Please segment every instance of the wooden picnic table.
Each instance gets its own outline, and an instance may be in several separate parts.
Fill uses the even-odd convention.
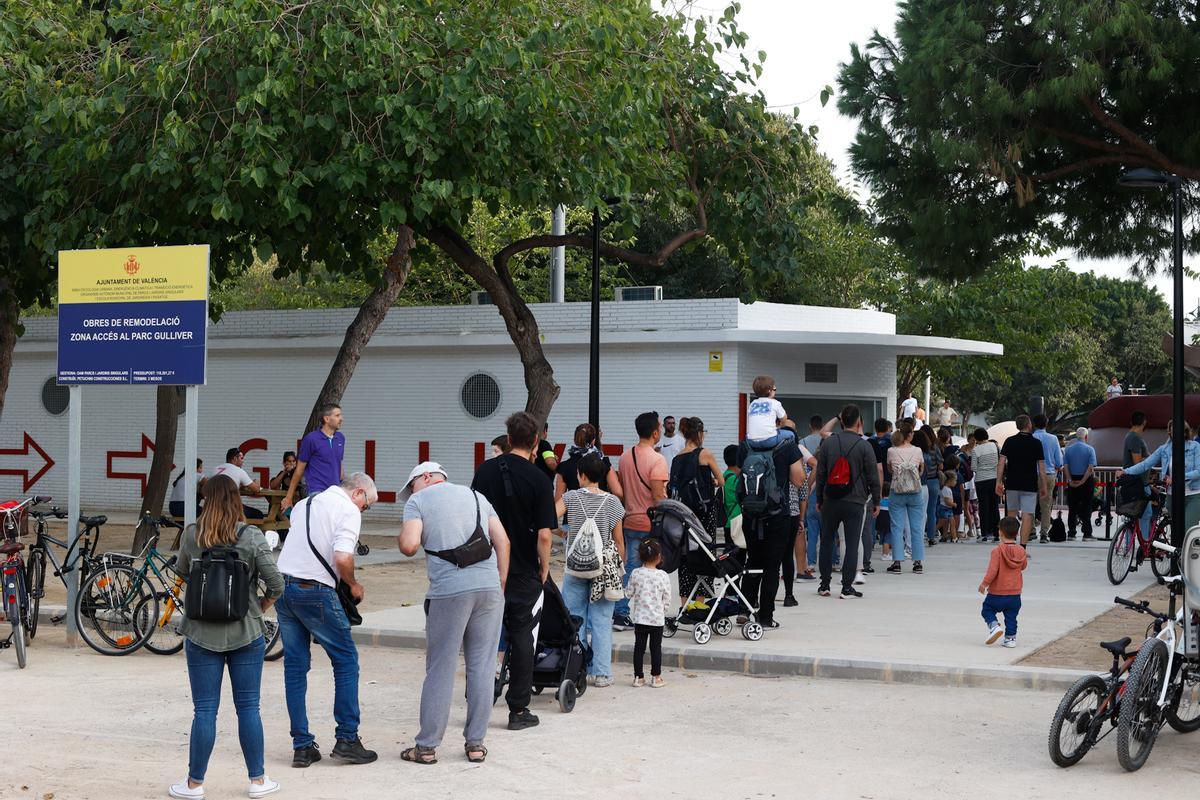
[[[284,515],[281,507],[282,501],[287,496],[287,491],[282,489],[275,490],[263,487],[258,493],[240,492],[245,497],[260,497],[268,500],[269,507],[265,517],[260,520],[248,520],[263,531],[286,531],[290,529],[290,520]]]

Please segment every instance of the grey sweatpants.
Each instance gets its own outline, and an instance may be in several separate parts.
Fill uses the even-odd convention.
[[[415,743],[424,747],[438,747],[442,741],[448,722],[460,646],[464,655],[466,671],[467,718],[464,733],[466,744],[483,743],[492,710],[497,650],[505,599],[498,589],[470,592],[446,598],[426,600],[426,674],[422,690],[420,709],[420,730]]]

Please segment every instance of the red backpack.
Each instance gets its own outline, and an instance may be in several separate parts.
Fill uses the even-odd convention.
[[[849,453],[844,453],[838,457],[828,475],[824,491],[825,496],[835,499],[841,499],[847,496],[853,488],[851,467],[847,457]],[[861,440],[857,440],[850,449],[850,454]]]

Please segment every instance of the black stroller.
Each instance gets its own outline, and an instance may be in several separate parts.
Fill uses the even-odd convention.
[[[544,584],[542,606],[534,610],[535,620],[541,615],[534,628],[536,640],[532,685],[533,694],[540,695],[546,688],[553,688],[561,711],[568,713],[573,710],[577,697],[582,696],[587,688],[587,669],[592,659],[592,649],[583,643],[579,634],[583,621],[580,617],[570,615],[563,598],[556,584],[550,579]],[[495,683],[494,702],[499,699],[510,680],[511,643],[506,651]]]
[[[731,618],[743,613],[749,618],[742,626],[741,633],[746,640],[757,641],[763,637],[763,628],[757,618],[758,610],[747,598],[739,586],[746,575],[761,574],[761,570],[746,569],[741,551],[731,545],[719,550],[712,537],[689,507],[679,501],[664,499],[648,510],[653,535],[661,541],[663,554],[660,569],[668,572],[677,570],[680,563],[685,563],[697,579],[696,585],[674,619],[666,620],[663,636],[673,637],[681,625],[692,625],[695,643],[704,644],[711,640],[713,632],[724,637],[732,632],[734,623]],[[709,598],[709,608],[688,610],[689,606],[702,590]],[[720,591],[716,588],[720,580]]]

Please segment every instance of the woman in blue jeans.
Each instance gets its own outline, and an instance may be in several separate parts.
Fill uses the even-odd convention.
[[[891,546],[893,562],[885,571],[900,574],[905,556],[905,539],[907,535],[913,561],[913,572],[922,573],[925,542],[924,535],[926,516],[927,488],[920,484],[925,464],[923,451],[913,444],[914,435],[910,427],[903,425],[892,436],[892,445],[887,452],[888,467],[892,475],[891,491],[889,495],[889,511],[891,526]],[[919,485],[917,491],[897,492],[897,485]]]
[[[169,795],[176,798],[204,798],[203,784],[216,736],[216,717],[221,695],[222,674],[228,669],[238,721],[239,739],[249,778],[248,796],[257,799],[278,791],[281,785],[267,777],[264,766],[264,740],[259,705],[264,648],[263,612],[283,593],[284,582],[272,556],[270,547],[260,529],[245,524],[237,485],[229,476],[219,475],[207,480],[204,489],[205,507],[196,524],[187,528],[183,534],[177,567],[180,574],[188,577],[193,561],[199,559],[203,552],[217,547],[233,548],[265,585],[266,595],[257,597],[257,581],[250,581],[250,603],[246,616],[226,623],[184,619],[181,624],[194,711],[190,735],[188,777],[169,788]]]
[[[926,518],[923,526],[925,537],[931,546],[937,543],[938,536],[936,524],[936,514],[940,487],[940,472],[942,464],[942,457],[937,438],[928,425],[913,433],[913,444],[921,449],[924,462],[923,484],[927,490],[926,501]]]
[[[605,600],[602,593],[596,592],[593,579],[571,575],[571,555],[580,532],[588,520],[594,521],[606,550],[610,543],[615,543],[617,553],[624,552],[622,525],[624,507],[616,496],[600,488],[599,483],[605,479],[607,467],[598,454],[589,454],[581,460],[578,470],[580,489],[565,491],[556,503],[559,519],[566,515],[568,535],[565,551],[568,557],[568,571],[563,580],[562,593],[570,614],[583,620],[581,640],[589,643],[594,653],[588,670],[594,686],[602,689],[613,684],[611,664],[612,650],[612,624],[615,601]]]

